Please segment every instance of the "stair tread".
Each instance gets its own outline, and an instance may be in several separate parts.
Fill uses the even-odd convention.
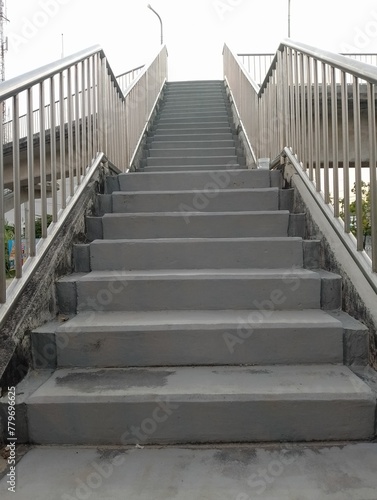
[[[180,194],[178,195],[193,194],[204,194],[208,192],[212,193],[215,191],[212,189],[187,189],[185,190],[163,190],[129,191],[125,190],[113,192],[112,195],[115,196],[120,196],[159,195]],[[216,192],[216,196],[222,196],[220,195],[229,196],[238,192],[254,194],[260,193],[264,193],[267,195],[270,193],[275,193],[279,192],[279,188],[272,187],[260,188],[245,187],[240,189],[238,188],[233,189],[219,190]]]
[[[186,329],[215,329],[239,326],[241,324],[252,324],[254,328],[262,329],[275,328],[303,328],[307,327],[324,328],[342,328],[341,322],[325,311],[318,309],[296,311],[282,311],[276,310],[268,311],[262,322],[255,315],[255,311],[245,310],[192,310],[182,311],[178,310],[164,311],[103,311],[81,312],[66,322],[58,326],[57,331],[62,332],[68,332],[79,329],[81,333],[100,331],[114,332],[147,328],[153,330],[185,328]]]
[[[109,271],[98,270],[82,275],[78,276],[79,281],[86,281],[94,279],[106,279],[113,278],[118,280],[127,278],[127,280],[148,278],[149,280],[158,279],[201,279],[222,279],[226,278],[247,279],[251,278],[264,280],[269,278],[280,279],[288,278],[292,280],[292,275],[296,278],[320,279],[319,272],[301,268],[293,269],[260,269],[256,268],[250,269],[238,269],[230,268],[228,269],[183,269],[129,270]]]
[[[126,368],[91,369],[79,368],[57,369],[46,382],[41,385],[28,399],[28,404],[46,404],[57,401],[63,404],[69,401],[101,402],[106,404],[115,401],[143,402],[156,401],[156,396],[168,396],[170,400],[195,402],[216,401],[224,402],[234,400],[277,401],[313,400],[326,401],[363,400],[374,406],[375,396],[372,390],[347,367],[340,365],[293,365],[289,366],[275,366],[241,367],[237,366],[189,367]]]

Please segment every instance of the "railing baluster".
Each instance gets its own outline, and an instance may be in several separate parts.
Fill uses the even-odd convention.
[[[20,129],[18,117],[19,117],[19,93],[12,98],[13,132],[12,131],[13,142],[13,182],[14,204],[15,246],[15,278],[22,278],[22,226],[21,207],[20,164],[20,154],[19,143]]]
[[[326,65],[322,62],[322,117],[323,139],[323,154],[324,188],[324,199],[326,204],[330,204],[329,174],[329,142],[328,111],[328,99],[327,76],[327,70]]]
[[[338,128],[338,105],[337,88],[336,69],[332,66],[331,75],[331,115],[332,137],[332,155],[333,177],[333,195],[334,217],[339,218],[339,183],[338,160],[339,137]]]
[[[348,106],[348,98],[347,77],[346,73],[342,70],[341,75],[342,110],[342,133],[343,155],[343,178],[344,200],[344,228],[346,233],[350,233],[350,190],[349,167],[349,144],[348,146],[349,128],[348,121],[349,117]]]
[[[353,77],[353,104],[354,126],[355,161],[355,187],[356,201],[355,199],[356,207],[356,228],[357,250],[362,251],[364,247],[363,226],[363,211],[362,188],[361,156],[361,128],[360,105],[360,101],[359,80],[357,77]]]
[[[55,96],[55,82],[53,76],[50,80],[50,144],[51,178],[52,202],[52,218],[53,222],[57,221],[58,217],[57,180],[57,173],[56,136],[56,119]]]
[[[59,76],[59,91],[60,113],[60,131],[59,135],[60,143],[60,169],[61,187],[60,185],[61,193],[61,205],[62,209],[66,209],[66,160],[66,152],[65,129],[65,119],[64,96],[64,75],[62,71]]]
[[[376,172],[377,164],[376,165],[377,157],[376,130],[375,89],[375,85],[371,83],[367,83],[368,109],[369,152],[370,189],[370,200],[371,232],[372,248],[371,252],[372,256],[372,271],[377,273],[377,176]]]
[[[5,240],[5,226],[6,222],[5,218],[4,189],[3,190],[4,183],[4,156],[2,153],[0,156],[0,223],[1,230],[0,239],[0,304],[4,304],[6,301],[6,263]],[[2,110],[0,114],[0,139],[1,149],[3,152],[4,143],[6,142],[4,139],[4,110],[3,101],[0,104]]]
[[[39,86],[39,94],[40,116],[40,138],[39,142],[40,150],[40,162],[41,194],[41,218],[42,234],[42,238],[47,238],[47,183],[46,160],[46,135],[45,112],[45,93],[44,82],[41,82]]]
[[[32,88],[27,89],[27,160],[28,182],[28,192],[29,216],[28,220],[25,220],[25,235],[27,235],[27,255],[34,257],[36,253],[35,224],[35,180],[34,157],[34,141],[33,118],[33,95]]]

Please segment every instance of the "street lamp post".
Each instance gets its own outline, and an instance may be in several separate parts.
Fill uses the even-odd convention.
[[[163,45],[163,25],[162,20],[159,14],[154,10],[150,4],[147,5],[147,6],[158,18],[160,22],[161,30],[161,45]]]

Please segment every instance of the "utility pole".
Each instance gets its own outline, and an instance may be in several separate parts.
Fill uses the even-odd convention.
[[[5,35],[5,22],[9,22],[6,16],[6,5],[4,0],[0,0],[0,82],[3,82],[5,79],[5,54],[8,49],[8,39]],[[2,118],[4,123],[6,118],[6,114],[5,101],[2,101]]]

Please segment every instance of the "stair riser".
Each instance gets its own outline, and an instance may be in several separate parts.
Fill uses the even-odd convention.
[[[137,174],[127,174],[119,176],[120,191],[145,191],[152,190],[157,191],[161,190],[168,191],[197,189],[202,191],[222,189],[255,188],[266,188],[271,186],[270,173],[266,170],[225,170],[216,172],[196,172],[164,174],[147,174],[143,173]]]
[[[289,214],[285,212],[281,212],[245,214],[197,214],[186,212],[182,206],[182,214],[162,216],[151,214],[145,216],[141,215],[104,215],[103,220],[103,239],[126,239],[165,238],[227,238],[288,236]]]
[[[147,158],[146,162],[146,166],[177,166],[212,165],[224,166],[224,167],[237,164],[241,164],[237,156],[233,155],[219,156],[207,156],[167,157],[161,157]]]
[[[342,363],[343,355],[343,331],[339,328],[301,328],[297,327],[275,328],[271,327],[261,328],[261,323],[254,323],[252,311],[249,323],[215,329],[186,329],[176,326],[170,326],[159,331],[144,329],[117,331],[88,332],[74,331],[56,334],[58,367],[89,367],[102,368],[109,367],[198,366],[221,365],[286,365],[336,363]]]
[[[214,101],[209,103],[208,100],[203,100],[202,102],[190,103],[175,102],[167,103],[160,107],[159,114],[172,113],[188,113],[193,112],[197,113],[210,112],[220,112],[228,113],[228,106],[223,102]]]
[[[215,190],[204,192],[181,192],[171,193],[167,192],[157,193],[144,193],[140,194],[134,193],[113,193],[112,198],[112,209],[113,213],[169,212],[179,212],[183,206],[186,211],[194,212],[245,211],[258,211],[279,210],[279,191],[275,188],[271,188],[267,190],[245,190],[241,192],[226,190],[221,191]]]
[[[207,122],[199,121],[201,122],[187,123],[163,124],[159,123],[158,127],[154,126],[151,128],[151,132],[157,136],[162,135],[181,134],[185,135],[187,133],[203,134],[226,133],[232,133],[232,129],[231,125],[227,122],[221,123]]]
[[[195,277],[191,279],[178,277],[174,279],[161,279],[157,277],[151,280],[147,278],[135,280],[117,276],[114,270],[114,277],[110,278],[81,280],[77,282],[77,308],[78,312],[91,310],[114,311],[132,311],[189,310],[238,310],[242,309],[263,310],[291,310],[314,309],[320,308],[320,279],[316,275],[304,278],[291,278],[290,282],[274,276],[269,276],[263,279],[250,277],[242,279],[229,277],[225,279],[221,277],[213,278]]]
[[[371,439],[373,435],[374,405],[363,400],[357,401],[318,401],[314,395],[303,399],[287,401],[255,399],[251,401],[187,401],[183,398],[168,398],[156,401],[142,402],[135,396],[135,402],[102,402],[67,402],[60,404],[29,404],[28,411],[31,441],[37,444],[52,444],[99,445],[205,443],[307,441],[323,441],[360,440]]]
[[[148,156],[152,160],[155,158],[168,158],[172,157],[176,158],[199,157],[209,157],[213,156],[218,157],[223,156],[228,157],[236,154],[235,146],[231,147],[225,147],[211,148],[207,147],[200,149],[195,148],[177,149],[179,148],[171,149],[151,149]]]
[[[206,133],[200,134],[192,133],[185,131],[181,133],[166,134],[160,133],[150,134],[148,141],[151,145],[153,141],[153,147],[158,148],[160,142],[166,143],[173,142],[175,143],[191,141],[199,143],[202,142],[208,142],[213,141],[213,142],[234,141],[234,135],[230,133]]]
[[[205,165],[190,165],[189,166],[185,165],[165,166],[154,166],[142,167],[141,170],[142,172],[151,173],[164,173],[181,172],[206,171],[212,170],[213,171],[218,171],[224,169],[224,165]],[[240,163],[236,163],[231,165],[226,165],[226,169],[236,169],[238,170],[245,167],[238,164]]]
[[[302,267],[303,259],[302,242],[297,239],[271,239],[262,240],[255,239],[244,241],[239,239],[227,240],[204,241],[184,240],[165,241],[159,240],[131,241],[97,241],[92,243],[90,249],[92,270],[120,270],[130,268],[134,270],[181,269],[196,269],[249,268],[285,268]]]
[[[182,141],[182,138],[178,138],[178,140],[164,141],[152,141],[150,144],[149,150],[152,155],[155,155],[156,152],[162,150],[180,150],[189,149],[193,151],[206,148],[208,149],[213,148],[233,148],[233,152],[234,150],[235,144],[233,139],[229,140],[192,140],[194,141],[186,140]]]
[[[230,126],[229,120],[226,114],[222,114],[218,115],[214,113],[210,115],[206,115],[202,117],[198,117],[193,115],[184,115],[172,118],[161,118],[155,121],[155,126],[157,127],[165,125],[172,125],[174,128],[176,124],[186,125],[187,124],[193,124],[199,126],[204,123],[208,123],[221,124]]]
[[[201,109],[197,111],[195,110],[191,110],[171,111],[165,110],[160,113],[155,123],[157,124],[166,120],[177,120],[184,121],[193,119],[196,120],[206,120],[212,117],[216,119],[222,118],[220,119],[228,120],[229,118],[227,111],[225,109],[223,110],[212,109],[206,110]]]

